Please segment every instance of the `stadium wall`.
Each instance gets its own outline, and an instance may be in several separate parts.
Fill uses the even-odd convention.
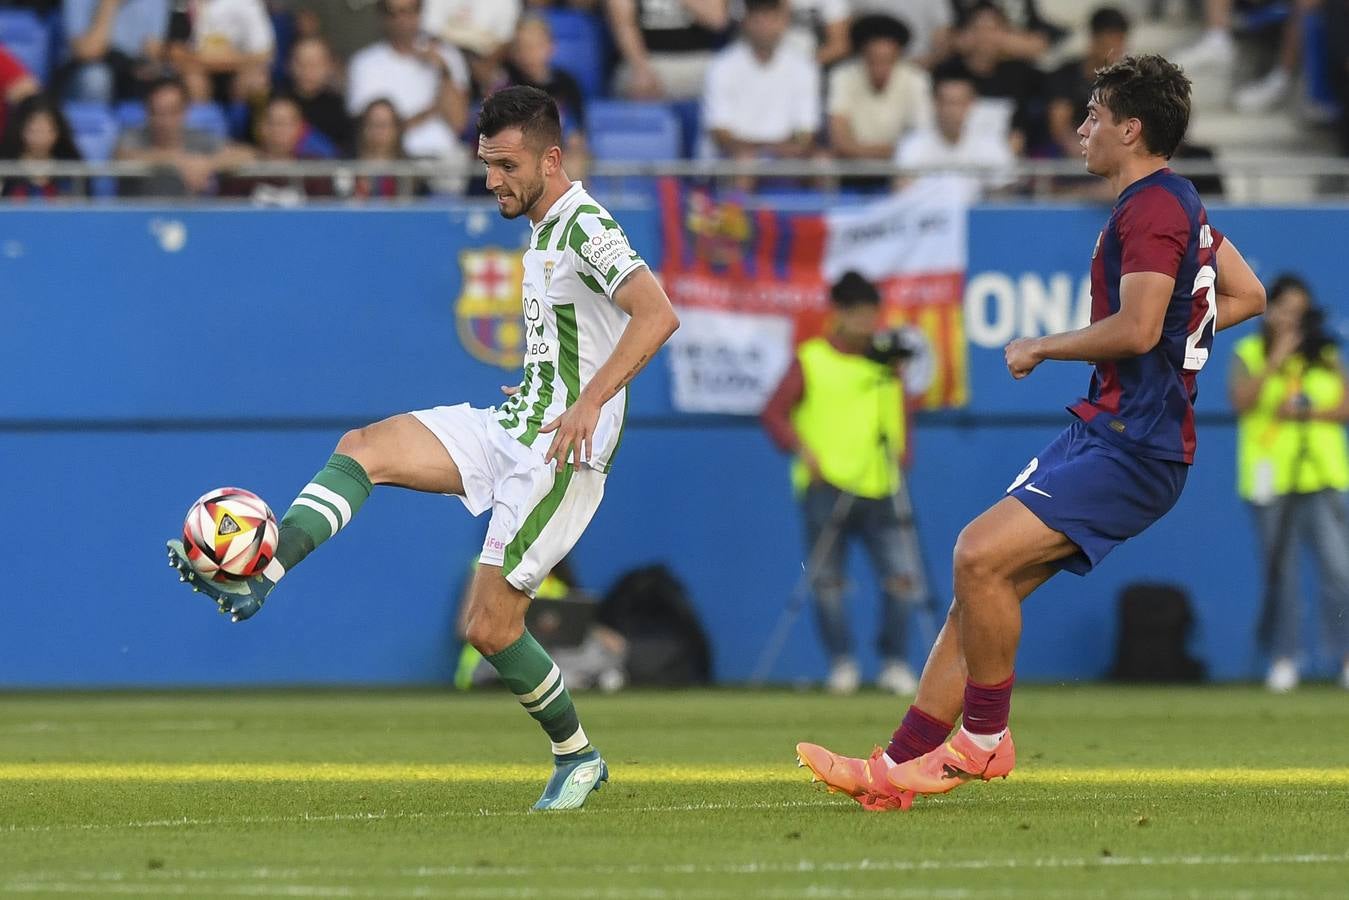
[[[451,676],[454,601],[486,522],[469,518],[456,500],[381,490],[350,530],[295,571],[261,616],[233,627],[176,583],[162,555],[189,502],[209,487],[235,483],[261,492],[280,511],[326,457],[342,430],[395,412],[447,402],[493,403],[512,374],[469,355],[456,317],[461,253],[480,247],[521,247],[526,229],[479,208],[401,210],[5,210],[0,213],[0,455],[9,474],[0,516],[1,687],[442,682]],[[629,431],[603,507],[575,555],[584,583],[600,591],[629,567],[664,560],[686,582],[713,639],[720,679],[745,680],[802,570],[798,516],[787,489],[787,465],[751,419],[681,417],[670,406],[668,373],[658,360],[636,385]],[[926,558],[940,597],[950,596],[949,551],[962,524],[996,498],[1021,467],[1067,423],[1063,405],[1086,389],[1087,367],[1052,363],[1016,384],[1005,375],[1000,346],[1013,336],[1068,327],[1081,312],[1082,280],[1104,209],[997,206],[972,211],[966,297],[972,401],[969,408],[920,421],[912,480]],[[1259,671],[1253,635],[1260,588],[1249,516],[1234,496],[1233,431],[1222,384],[1233,337],[1225,333],[1202,378],[1200,459],[1178,508],[1146,535],[1117,551],[1088,579],[1059,575],[1028,605],[1019,668],[1022,679],[1048,681],[1099,678],[1112,661],[1117,593],[1129,581],[1166,580],[1184,584],[1199,611],[1194,647],[1217,679],[1246,678]],[[1287,268],[1302,271],[1332,307],[1342,307],[1338,261],[1349,210],[1311,209],[1215,209],[1212,220],[1236,239],[1262,276]],[[818,678],[825,667],[809,619],[799,621],[774,671],[778,680]],[[658,217],[649,207],[614,208],[641,253],[659,263]],[[863,663],[869,667],[876,614],[870,579],[859,567],[854,606]],[[480,317],[463,322],[480,342],[498,326]],[[915,628],[913,658],[921,664],[925,633]]]

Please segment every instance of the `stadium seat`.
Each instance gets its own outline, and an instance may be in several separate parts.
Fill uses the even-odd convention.
[[[589,146],[596,160],[653,161],[676,159],[681,157],[682,142],[679,121],[676,115],[665,104],[606,100],[595,100],[589,105],[587,113]]]
[[[119,132],[118,122],[107,106],[96,102],[68,102],[63,107],[63,112],[71,127],[73,137],[83,159],[90,162],[103,162],[112,158],[117,143]]]
[[[47,80],[50,51],[50,37],[47,27],[33,11],[0,7],[0,43],[22,62],[29,72],[44,84]]]
[[[588,99],[603,93],[604,72],[607,49],[603,29],[594,15],[574,10],[546,10],[544,15],[552,31],[555,48],[552,65],[571,74],[579,84],[584,96]]]

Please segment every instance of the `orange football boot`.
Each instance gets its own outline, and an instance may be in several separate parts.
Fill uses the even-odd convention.
[[[886,782],[891,791],[909,791],[919,794],[938,794],[945,793],[971,780],[980,779],[985,781],[1009,775],[1015,766],[1015,750],[1010,730],[1006,732],[997,746],[989,752],[980,748],[961,729],[943,745],[922,756],[891,768],[885,774]]]
[[[909,808],[913,798],[912,792],[894,790],[884,779],[889,765],[883,757],[883,750],[877,746],[867,760],[839,755],[821,746],[804,742],[797,745],[798,765],[809,768],[813,775],[812,780],[824,783],[830,792],[846,794],[859,802],[864,808],[874,811]]]

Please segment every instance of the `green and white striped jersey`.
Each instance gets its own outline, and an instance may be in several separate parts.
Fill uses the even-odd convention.
[[[613,302],[613,294],[628,275],[646,264],[631,248],[622,229],[577,181],[558,199],[532,231],[523,263],[522,299],[526,337],[521,391],[496,410],[496,419],[510,435],[543,455],[554,437],[538,431],[572,405],[595,373],[609,358],[630,317]],[[627,403],[626,387],[604,404],[593,439],[591,467],[606,473],[621,438]]]

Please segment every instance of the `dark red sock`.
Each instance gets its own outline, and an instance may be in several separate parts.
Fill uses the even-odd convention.
[[[901,763],[921,756],[935,749],[944,742],[952,729],[954,723],[945,723],[912,705],[906,713],[899,728],[895,731],[886,753],[893,762]]]
[[[982,685],[968,679],[964,694],[964,705],[962,715],[962,727],[973,734],[997,734],[1006,729],[1009,717],[1011,693],[1015,678],[1013,674],[1004,681],[991,685]]]

